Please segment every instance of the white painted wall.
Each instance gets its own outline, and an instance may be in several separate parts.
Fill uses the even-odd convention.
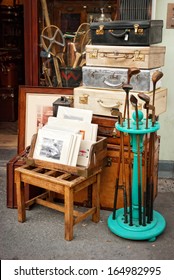
[[[160,125],[160,129],[158,133],[161,137],[160,152],[160,160],[170,160],[174,161],[174,29],[166,29],[167,3],[174,3],[173,0],[166,1],[168,0],[156,0],[156,19],[161,19],[164,21],[163,34],[163,39],[161,45],[166,46],[165,65],[162,69],[164,74],[162,81],[162,85],[168,89],[167,104],[167,111],[161,115],[159,119]]]

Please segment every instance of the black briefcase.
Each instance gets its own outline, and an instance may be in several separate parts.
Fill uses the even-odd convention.
[[[92,44],[97,45],[109,45],[132,46],[148,46],[152,44],[162,43],[162,38],[163,20],[144,20],[142,21],[123,21],[101,22],[92,22],[90,26],[92,42]]]

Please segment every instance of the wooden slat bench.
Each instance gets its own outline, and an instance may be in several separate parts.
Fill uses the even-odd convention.
[[[17,196],[18,214],[18,222],[25,222],[26,218],[26,207],[27,207],[35,203],[60,211],[64,213],[65,227],[65,239],[69,241],[73,239],[73,226],[78,223],[85,219],[90,215],[92,215],[92,221],[98,223],[100,218],[100,200],[99,196],[100,182],[100,175],[101,171],[100,169],[92,175],[86,178],[82,176],[76,175],[66,172],[57,170],[53,170],[25,164],[27,165],[19,167],[15,169],[15,179]],[[85,212],[81,212],[74,209],[74,194],[79,191],[89,186],[92,185],[92,207],[87,209]],[[24,201],[25,185],[27,183],[45,189],[45,192],[38,196],[33,198],[25,203],[25,199]],[[64,195],[64,206],[59,205],[53,201],[53,193],[56,193]]]

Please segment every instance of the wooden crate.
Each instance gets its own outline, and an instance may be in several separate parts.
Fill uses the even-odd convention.
[[[35,159],[33,157],[34,149],[37,137],[36,133],[33,137],[30,150],[28,157],[27,164],[34,165],[39,167],[48,168],[52,170],[62,170],[70,173],[73,174],[81,176],[86,177],[93,175],[97,170],[104,168],[102,167],[106,164],[107,150],[107,141],[106,137],[104,137],[98,136],[97,139],[96,143],[95,143],[91,146],[89,163],[87,167],[77,166],[76,167],[68,165],[61,164]]]

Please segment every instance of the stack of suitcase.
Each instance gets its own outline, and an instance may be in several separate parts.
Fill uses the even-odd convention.
[[[162,31],[163,21],[145,21],[127,22],[123,21],[92,23],[91,28],[92,44],[86,46],[86,65],[82,69],[82,86],[78,87],[74,89],[74,107],[93,110],[94,115],[93,122],[99,124],[99,135],[107,136],[108,140],[108,166],[104,169],[101,181],[101,208],[112,209],[114,196],[116,170],[117,166],[120,140],[119,135],[115,135],[115,127],[116,117],[112,116],[113,108],[118,108],[123,114],[125,99],[125,93],[122,87],[123,83],[127,83],[127,73],[129,68],[136,67],[140,69],[140,73],[131,78],[131,84],[134,88],[131,91],[138,99],[139,109],[143,110],[144,102],[138,98],[139,91],[149,95],[152,101],[153,90],[152,75],[156,70],[160,70],[164,63],[166,47],[159,45],[154,45],[162,41]],[[161,79],[156,83],[155,105],[156,115],[159,115],[166,111],[166,107],[167,89],[162,87]],[[154,171],[154,185],[157,186],[157,177],[159,146],[159,138],[157,135],[156,140],[155,162]],[[123,203],[121,195],[117,206],[122,207]],[[125,157],[127,157],[126,146],[126,136],[125,139]],[[130,115],[134,108],[130,105]]]

